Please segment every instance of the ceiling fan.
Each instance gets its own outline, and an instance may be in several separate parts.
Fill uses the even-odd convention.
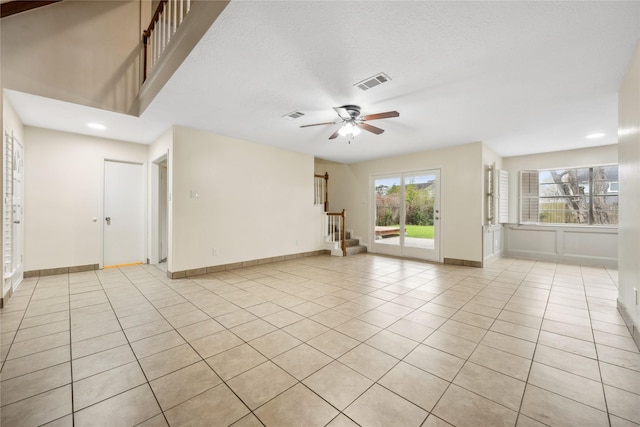
[[[384,130],[366,123],[368,121],[387,118],[399,117],[399,112],[395,111],[386,112],[361,116],[361,111],[359,106],[355,105],[346,105],[334,108],[340,118],[336,121],[304,125],[300,126],[301,128],[315,126],[323,125],[342,124],[340,128],[331,135],[328,139],[334,139],[339,135],[348,137],[349,141],[363,129],[378,135],[384,132]]]

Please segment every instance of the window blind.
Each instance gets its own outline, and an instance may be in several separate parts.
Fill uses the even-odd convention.
[[[529,170],[531,171],[520,171],[520,223],[537,223],[539,214],[539,204],[538,200],[539,194],[539,178],[538,171]]]
[[[498,194],[498,223],[507,223],[509,220],[509,175],[508,171],[504,170],[497,170]]]

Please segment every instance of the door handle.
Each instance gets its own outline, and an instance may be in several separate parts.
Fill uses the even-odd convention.
[[[112,217],[107,216],[105,219],[108,224],[110,224],[111,218]]]

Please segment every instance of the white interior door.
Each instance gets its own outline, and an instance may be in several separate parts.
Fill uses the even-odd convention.
[[[373,214],[371,239],[372,243],[371,248],[373,252],[416,258],[440,262],[440,217],[440,169],[415,172],[400,173],[392,175],[376,176],[372,178],[373,203],[372,208]]]
[[[103,267],[107,267],[140,263],[144,262],[145,210],[145,182],[144,165],[140,164],[105,160],[104,171],[104,204],[103,233],[104,238]]]

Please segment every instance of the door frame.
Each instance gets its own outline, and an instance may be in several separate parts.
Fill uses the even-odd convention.
[[[152,161],[150,175],[151,182],[150,193],[150,215],[149,219],[150,223],[149,232],[149,264],[158,264],[162,258],[162,243],[166,244],[167,260],[167,265],[169,260],[169,216],[170,212],[169,205],[170,198],[169,191],[169,152],[166,153]],[[161,191],[160,178],[162,163],[166,163],[166,192],[163,197]],[[161,218],[161,212],[163,208],[166,210],[166,224],[163,224]],[[163,227],[166,227],[166,240],[163,241]]]
[[[101,163],[101,178],[100,201],[100,211],[101,215],[99,220],[101,224],[100,229],[100,257],[98,266],[100,270],[104,268],[105,230],[104,224],[105,218],[105,208],[106,182],[105,178],[106,162],[113,162],[140,165],[143,169],[143,180],[142,184],[143,188],[143,193],[145,196],[143,218],[143,261],[147,259],[148,247],[147,241],[148,205],[148,183],[147,162],[134,161],[117,159],[118,158],[108,158],[104,157]]]
[[[443,192],[444,184],[444,166],[434,166],[419,169],[415,169],[392,172],[371,174],[369,181],[369,220],[368,233],[371,243],[368,247],[372,253],[376,253],[442,263],[443,261],[443,227],[444,218],[442,214],[442,207],[444,204],[444,196]],[[410,247],[407,249],[403,244],[404,239],[401,235],[399,245],[386,245],[376,244],[375,227],[376,216],[375,195],[375,183],[376,179],[399,177],[402,185],[402,189],[401,198],[402,202],[400,216],[405,215],[404,198],[404,178],[408,176],[424,173],[431,171],[438,171],[439,176],[436,201],[434,208],[439,210],[439,220],[433,225],[438,228],[434,230],[434,248],[435,258],[421,256],[420,249]]]

